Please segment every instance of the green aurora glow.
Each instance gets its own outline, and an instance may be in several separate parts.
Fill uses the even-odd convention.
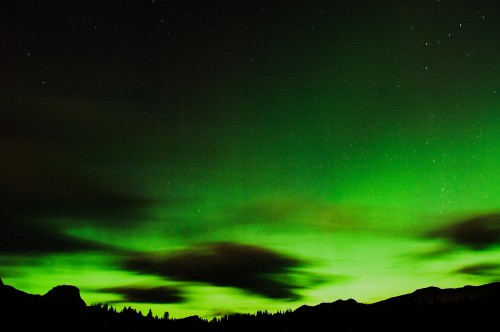
[[[4,283],[38,295],[61,283],[78,286],[86,303],[107,302],[118,308],[129,306],[161,316],[167,310],[173,318],[196,314],[206,318],[231,312],[273,311],[349,298],[368,303],[428,286],[456,287],[500,280],[500,41],[496,37],[500,20],[498,4],[468,1],[388,2],[384,1],[294,2],[216,2],[212,6],[191,2],[134,1],[97,6],[90,1],[75,13],[72,8],[16,8],[2,29],[8,37],[2,62],[0,142],[0,190],[5,205],[0,213],[0,269]],[[153,296],[144,290],[159,287]]]

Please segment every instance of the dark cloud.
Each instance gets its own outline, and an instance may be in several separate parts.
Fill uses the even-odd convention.
[[[35,223],[22,220],[8,219],[10,220],[4,220],[1,226],[0,239],[0,254],[40,255],[49,253],[62,252],[99,251],[111,249],[104,245],[94,242],[76,238],[76,237],[66,234],[59,229],[46,227],[40,222]]]
[[[40,196],[36,193],[32,196],[25,192],[13,196],[7,199],[9,205],[0,212],[4,216],[9,216],[15,218],[35,221],[42,219],[72,218],[73,226],[83,223],[96,223],[103,227],[123,226],[125,224],[133,224],[137,221],[148,217],[147,207],[152,206],[154,200],[112,190],[106,190],[97,186],[79,186],[75,184],[71,187],[61,186],[57,188],[52,188]]]
[[[500,213],[491,214],[476,216],[459,221],[428,233],[427,236],[434,238],[444,238],[457,245],[466,247],[475,250],[483,250],[496,245],[500,243]]]
[[[456,272],[462,274],[487,277],[500,278],[500,263],[480,263],[478,264],[474,264],[465,266],[455,271]]]
[[[298,200],[286,200],[270,200],[247,203],[240,206],[231,211],[230,211],[232,219],[245,223],[253,223],[258,222],[273,223],[282,222],[291,218],[295,217],[308,207],[307,202]],[[313,204],[309,202],[309,206]]]
[[[406,263],[410,260],[417,262],[419,262],[422,260],[433,260],[442,259],[454,254],[457,253],[457,248],[452,245],[446,244],[435,247],[422,249],[405,253],[398,256],[400,258]]]
[[[147,288],[139,287],[125,286],[123,287],[116,287],[100,289],[101,292],[108,293],[118,294],[123,297],[123,301],[117,301],[120,302],[149,303],[180,303],[184,302],[184,298],[180,289],[170,286],[164,286]]]
[[[96,159],[96,153],[92,154],[85,149],[90,146],[99,147],[99,143],[84,136],[102,136],[103,129],[93,130],[91,125],[98,116],[89,116],[80,108],[78,112],[69,108],[65,113],[56,106],[49,110],[47,105],[31,105],[2,114],[0,141],[0,153],[3,157],[0,166],[0,254],[63,252],[104,249],[104,246],[68,235],[68,231],[90,225],[103,228],[130,227],[148,218],[148,208],[157,203],[155,199],[138,194],[136,189],[129,182],[94,170],[93,166],[97,160],[102,167],[110,164],[104,159]]]
[[[321,200],[300,198],[287,197],[285,198],[276,198],[249,202],[229,208],[227,211],[228,220],[233,224],[250,224],[261,223],[266,225],[267,228],[272,227],[277,231],[283,230],[287,228],[292,224],[299,224],[303,227],[306,226],[316,228],[326,231],[334,231],[360,229],[361,226],[366,227],[368,225],[361,225],[359,221],[365,219],[368,211],[360,209],[354,210],[325,203]]]
[[[235,287],[251,293],[262,295],[266,297],[278,299],[294,299],[299,298],[295,291],[300,287],[291,283],[289,274],[294,269],[304,265],[301,261],[259,246],[223,242],[225,243],[214,243],[198,246],[191,249],[165,255],[149,254],[138,255],[125,261],[125,267],[130,270],[146,274],[154,274],[177,280],[208,283],[217,286]]]
[[[0,196],[2,203],[0,210],[0,253],[18,253],[29,252],[33,253],[62,252],[102,249],[103,246],[68,235],[66,231],[90,224],[101,228],[132,227],[147,217],[147,207],[152,205],[154,201],[131,193],[110,189],[105,189],[106,182],[97,183],[94,179],[90,179],[76,174],[59,174],[48,172],[44,174],[29,171],[24,174],[22,170],[11,170],[19,173],[0,183]],[[9,174],[4,172],[0,176],[0,180],[7,178]]]
[[[113,180],[108,177],[94,175],[83,171],[64,162],[58,162],[58,157],[53,155],[48,151],[40,151],[28,141],[21,140],[16,142],[10,142],[4,145],[0,144],[0,152],[4,152],[7,157],[0,167],[0,195],[3,204],[0,213],[3,219],[13,218],[24,219],[68,217],[93,219],[98,218],[107,219],[110,223],[117,219],[125,219],[129,220],[143,217],[147,207],[154,203],[152,199],[135,194],[134,188],[122,181]]]

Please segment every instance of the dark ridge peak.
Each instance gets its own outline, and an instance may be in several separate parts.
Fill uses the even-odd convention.
[[[351,298],[350,298],[346,300],[339,299],[333,302],[333,303],[337,303],[341,304],[339,303],[348,304],[360,304],[357,301]]]
[[[192,316],[188,316],[180,319],[178,320],[185,321],[201,321],[202,319],[197,315],[190,315]]]
[[[45,294],[44,296],[51,297],[60,297],[62,298],[67,297],[80,296],[80,292],[78,288],[76,286],[68,285],[59,285],[54,287]]]
[[[70,285],[60,285],[53,288],[44,295],[43,296],[44,299],[52,304],[68,306],[75,307],[85,307],[86,304],[80,295],[80,291],[77,287]]]
[[[306,304],[302,305],[294,310],[294,312],[300,312],[309,310],[313,308],[314,308],[314,306],[308,305],[304,305]]]
[[[0,286],[4,286],[4,284],[1,278],[0,279]]]
[[[351,298],[345,300],[339,299],[333,302],[325,303],[321,303],[315,306],[303,305],[296,309],[294,312],[298,314],[323,313],[339,313],[352,312],[357,310],[365,306],[365,305],[358,302]]]
[[[347,299],[348,300],[339,299],[333,302],[329,303],[323,303],[319,305],[329,305],[333,307],[334,306],[337,308],[348,308],[357,306],[362,305],[355,300],[351,298]]]
[[[423,289],[418,289],[413,292],[413,294],[430,294],[439,292],[441,289],[441,288],[433,286],[429,286],[431,287],[421,288]]]

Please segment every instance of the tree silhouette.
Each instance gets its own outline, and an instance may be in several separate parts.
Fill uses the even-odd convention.
[[[148,319],[153,319],[153,314],[151,309],[150,308],[146,317]]]

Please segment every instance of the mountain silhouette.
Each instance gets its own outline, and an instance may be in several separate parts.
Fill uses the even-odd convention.
[[[349,299],[347,300],[336,300],[335,302],[327,303],[322,303],[315,306],[303,305],[295,310],[294,313],[300,315],[305,315],[323,313],[343,313],[358,312],[361,310],[363,310],[366,305],[358,302],[353,299]]]
[[[500,282],[493,283],[477,286],[472,286],[468,285],[460,288],[449,288],[443,289],[436,287],[429,287],[416,290],[411,293],[397,296],[374,303],[372,306],[395,306],[399,307],[410,306],[435,305],[435,306],[444,305],[458,304],[466,302],[486,302],[496,300],[500,300]]]
[[[366,304],[350,299],[318,304],[314,306],[304,305],[292,310],[277,313],[259,312],[255,314],[234,314],[209,320],[194,316],[178,319],[171,319],[167,315],[160,319],[149,314],[145,316],[130,307],[119,312],[106,304],[87,306],[77,287],[69,285],[56,286],[43,295],[30,294],[3,283],[0,278],[0,329],[12,331],[139,331],[316,331],[481,331],[498,331],[497,319],[500,295],[500,282],[474,286],[469,285],[459,288],[448,288],[428,287],[373,303]]]
[[[0,306],[4,307],[11,306],[17,306],[34,307],[36,306],[48,308],[63,308],[66,310],[78,310],[86,307],[86,303],[80,296],[80,292],[77,287],[69,285],[61,285],[53,288],[43,295],[33,295],[4,284],[0,278]]]
[[[301,306],[293,312],[293,320],[297,326],[301,326],[310,331],[324,331],[326,326],[336,326],[331,330],[362,331],[371,330],[400,331],[498,331],[497,319],[500,297],[500,282],[477,286],[468,285],[460,288],[447,288],[429,287],[415,290],[414,292],[393,297],[369,304],[359,303],[352,299],[319,304],[315,306]]]

